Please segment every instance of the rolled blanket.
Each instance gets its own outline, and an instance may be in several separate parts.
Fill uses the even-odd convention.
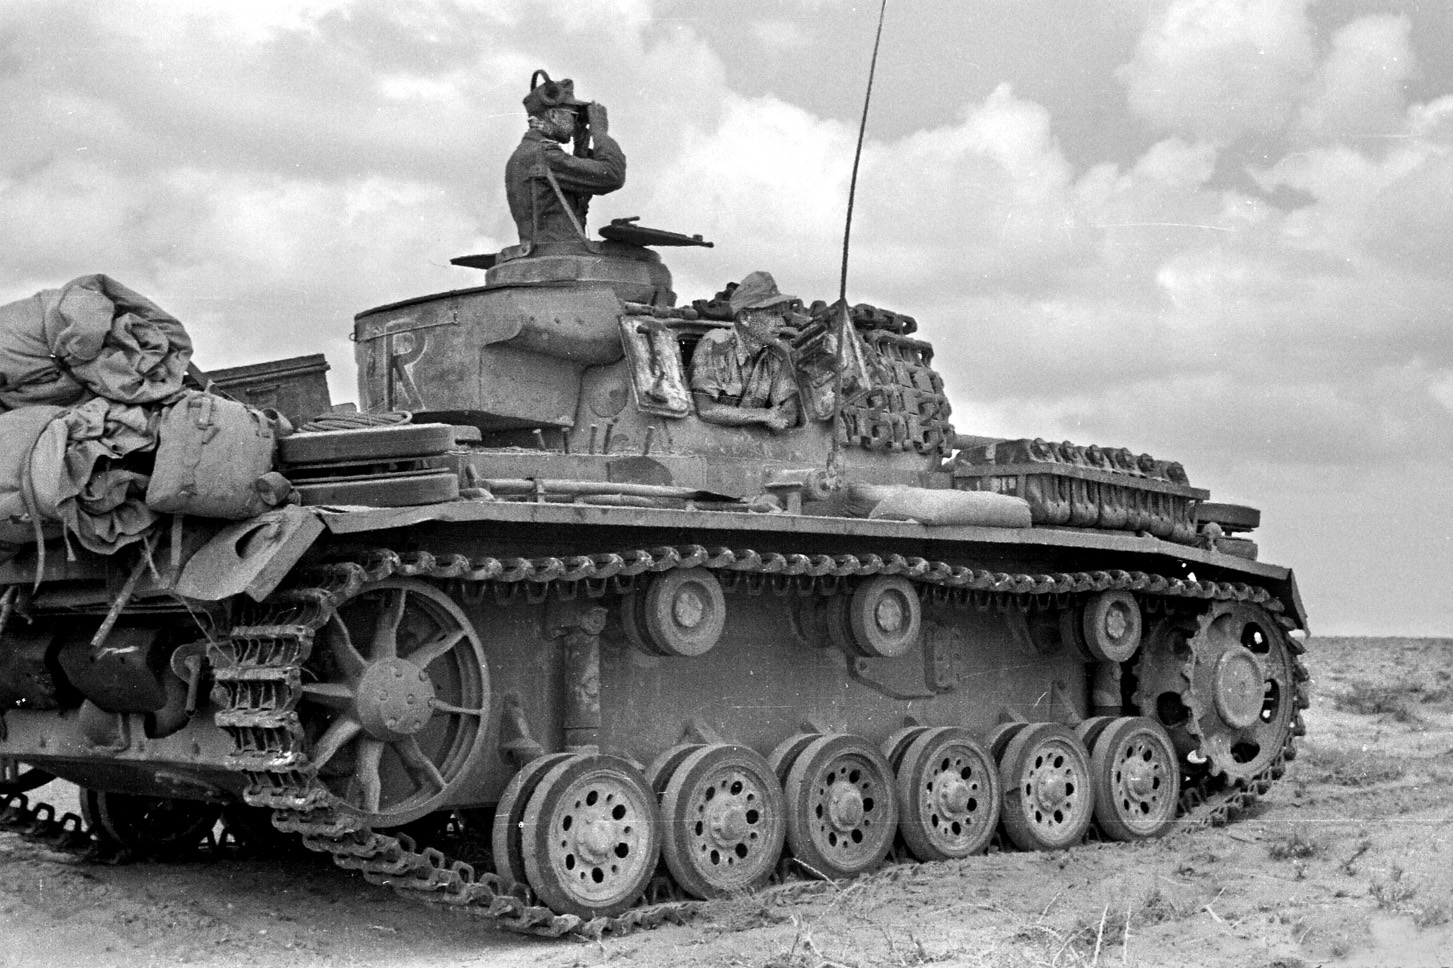
[[[123,405],[97,397],[56,414],[36,441],[29,466],[36,506],[44,519],[59,522],[85,549],[108,555],[144,536],[160,515],[145,506],[145,494],[151,471],[150,452],[155,450],[157,414],[147,408]]]
[[[192,343],[181,323],[144,297],[107,276],[96,274],[77,278],[59,289],[42,291],[29,298],[0,306],[0,406],[11,409],[37,404],[68,406],[94,394],[124,404],[147,404],[162,401],[179,392],[191,357]]]
[[[880,485],[852,484],[849,488],[849,515],[874,519],[912,521],[931,526],[966,525],[1007,528],[1027,528],[1031,526],[1030,507],[1022,498],[990,492],[933,489],[900,485]]]

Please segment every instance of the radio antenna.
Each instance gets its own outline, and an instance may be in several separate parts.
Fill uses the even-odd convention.
[[[882,32],[887,0],[882,0],[873,50],[851,174],[845,222],[841,268],[839,297],[845,304],[852,219],[854,206],[856,186],[867,121],[872,89]]]
[[[850,180],[843,241],[838,308],[835,379],[833,401],[832,447],[829,464],[829,471],[836,471],[841,467],[840,439],[847,429],[842,426],[843,394],[844,347],[848,329],[851,325],[846,293],[852,220],[856,188],[872,90],[886,9],[887,0],[881,0],[880,9]]]

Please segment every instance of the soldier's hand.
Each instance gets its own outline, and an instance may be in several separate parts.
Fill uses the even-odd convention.
[[[608,114],[605,105],[597,102],[592,102],[586,106],[586,113],[588,122],[593,133],[599,135],[604,135],[608,133]]]

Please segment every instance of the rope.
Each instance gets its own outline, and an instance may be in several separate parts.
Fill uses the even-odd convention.
[[[328,413],[317,416],[300,427],[299,432],[309,433],[350,430],[381,426],[404,425],[412,422],[413,415],[410,411],[392,410],[378,413]]]

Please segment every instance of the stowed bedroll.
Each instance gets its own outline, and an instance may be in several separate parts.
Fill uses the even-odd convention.
[[[212,849],[219,816],[228,841],[280,846],[279,830],[382,883],[537,934],[619,932],[689,915],[702,900],[792,877],[853,877],[895,856],[930,861],[1001,849],[1072,848],[1093,827],[1112,840],[1153,838],[1177,822],[1221,821],[1267,790],[1293,754],[1306,698],[1300,641],[1305,622],[1291,570],[1256,561],[1255,509],[1211,502],[1177,464],[1115,447],[957,436],[943,382],[912,318],[877,308],[797,299],[762,270],[684,305],[654,247],[705,242],[620,219],[587,237],[589,199],[624,184],[624,157],[602,109],[538,72],[525,102],[531,126],[507,169],[506,192],[522,241],[499,253],[455,260],[485,272],[483,284],[364,311],[355,320],[360,406],[328,407],[320,357],[201,374],[182,324],[142,296],[100,275],[0,308],[3,563],[0,567],[0,823],[92,855]],[[26,795],[54,775],[82,786],[85,818],[61,818]]]

